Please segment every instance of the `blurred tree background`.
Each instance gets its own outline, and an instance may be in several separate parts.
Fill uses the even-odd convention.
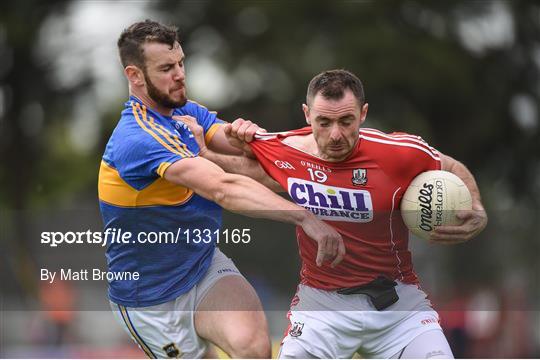
[[[149,17],[180,27],[186,59],[189,96],[229,121],[239,117],[250,118],[271,132],[305,126],[301,110],[308,81],[323,69],[345,68],[357,74],[364,83],[370,110],[366,125],[386,131],[404,131],[420,135],[433,146],[465,163],[477,178],[490,218],[490,225],[478,239],[462,246],[444,249],[445,281],[449,284],[501,284],[512,287],[515,278],[523,278],[538,311],[540,268],[540,132],[539,128],[540,80],[540,5],[534,1],[349,1],[119,1],[3,1],[0,6],[0,144],[2,163],[0,186],[0,259],[4,285],[8,276],[16,279],[17,291],[33,292],[36,239],[28,235],[30,211],[85,208],[97,214],[97,172],[104,146],[117,120],[128,90],[114,49],[119,32],[133,22]],[[278,239],[284,244],[229,250],[248,262],[247,267],[256,268],[259,262],[292,261],[297,257],[293,239]],[[298,281],[287,266],[276,266],[268,277],[274,286],[285,280],[289,290]],[[271,230],[271,222],[262,222],[260,226]],[[292,237],[289,227],[283,236]],[[228,217],[231,224],[241,220]]]

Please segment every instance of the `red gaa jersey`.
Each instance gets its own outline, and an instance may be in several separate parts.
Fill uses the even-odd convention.
[[[331,290],[356,286],[367,283],[381,275],[407,283],[418,283],[417,277],[413,270],[408,243],[409,232],[402,220],[400,212],[400,201],[411,180],[421,172],[440,169],[440,154],[419,137],[402,133],[386,134],[374,129],[362,128],[359,133],[359,140],[352,153],[347,159],[340,162],[329,162],[292,146],[283,143],[283,139],[290,136],[311,134],[311,127],[288,132],[259,135],[250,145],[254,153],[267,173],[275,179],[287,191],[294,202],[313,212],[319,218],[334,227],[343,237],[346,249],[345,259],[333,269],[327,261],[320,267],[316,266],[317,243],[306,235],[300,226],[296,231],[302,264],[301,283],[320,289]]]

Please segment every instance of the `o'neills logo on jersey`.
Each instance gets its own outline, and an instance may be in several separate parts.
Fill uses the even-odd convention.
[[[296,178],[288,178],[288,191],[292,199],[298,204],[309,210],[322,219],[329,220],[352,222],[370,222],[373,218],[373,207],[370,193],[366,190],[359,190],[328,186],[314,182]]]

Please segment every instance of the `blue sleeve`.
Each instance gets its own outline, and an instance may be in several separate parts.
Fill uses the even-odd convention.
[[[167,138],[148,127],[144,128],[135,126],[133,128],[114,134],[114,144],[113,157],[114,165],[122,179],[135,188],[140,190],[160,176],[162,177],[166,169],[173,163],[184,158],[196,156],[191,152],[177,139]]]

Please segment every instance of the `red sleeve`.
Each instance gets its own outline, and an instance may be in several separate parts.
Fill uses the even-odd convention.
[[[399,180],[402,185],[408,185],[412,179],[422,172],[433,170],[441,170],[441,164],[440,155],[437,150],[427,144],[424,140],[419,137],[403,133],[393,133],[389,135],[395,140],[394,148],[392,151],[392,156],[385,156],[381,159],[385,165],[385,171],[392,172],[392,177]]]
[[[280,183],[286,190],[286,179],[284,186],[283,179],[283,172],[278,169],[275,165],[275,162],[279,160],[283,155],[283,151],[276,137],[264,137],[262,138],[257,138],[249,144],[255,156],[263,168],[272,178]]]

